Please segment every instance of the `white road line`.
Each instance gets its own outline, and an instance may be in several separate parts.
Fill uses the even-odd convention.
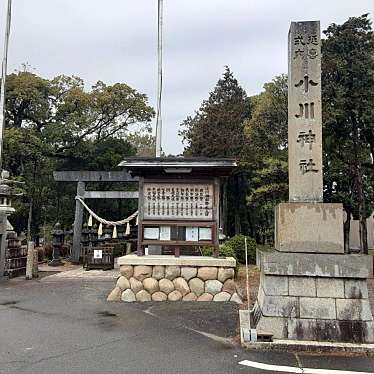
[[[303,374],[303,373],[302,369],[296,367],[282,366],[266,364],[261,363],[247,360],[245,360],[238,363],[242,365],[260,369],[263,370],[270,371],[274,371],[290,373],[294,373]]]
[[[334,370],[324,369],[304,368],[302,369],[297,367],[273,365],[256,362],[247,360],[244,360],[238,363],[242,365],[259,369],[266,371],[284,372],[288,373],[307,374],[374,374],[373,372],[366,372],[350,371]]]
[[[303,370],[303,374],[373,374],[373,372],[364,372],[350,371],[334,370],[324,369],[304,368]]]

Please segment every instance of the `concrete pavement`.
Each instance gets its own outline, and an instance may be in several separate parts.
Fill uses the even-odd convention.
[[[366,357],[321,356],[300,354],[269,352],[251,352],[240,347],[236,342],[238,313],[236,305],[223,303],[175,303],[115,304],[106,302],[106,297],[112,286],[112,282],[87,280],[81,278],[69,279],[62,278],[57,282],[55,277],[48,277],[40,281],[11,281],[0,285],[0,373],[36,373],[40,374],[61,373],[133,373],[150,373],[154,374],[181,373],[277,373],[277,368],[281,365],[297,369],[301,367],[366,372],[374,372],[374,359]],[[244,360],[275,365],[273,370],[268,371],[238,364]]]

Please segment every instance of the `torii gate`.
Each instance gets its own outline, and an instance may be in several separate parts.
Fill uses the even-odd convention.
[[[55,171],[53,174],[54,180],[58,182],[77,182],[77,196],[84,200],[85,199],[138,199],[139,195],[138,191],[86,191],[86,182],[138,182],[138,177],[133,177],[128,173],[124,171]],[[71,259],[73,263],[78,263],[80,257],[81,235],[84,209],[82,205],[79,201],[76,201],[73,240],[73,245]]]

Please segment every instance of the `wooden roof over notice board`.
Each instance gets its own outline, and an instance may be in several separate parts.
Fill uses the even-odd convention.
[[[134,176],[152,176],[177,177],[200,176],[213,176],[218,177],[229,176],[233,170],[233,169],[237,167],[237,163],[235,159],[223,158],[198,158],[172,157],[150,158],[142,158],[137,157],[133,158],[128,158],[122,161],[119,166],[123,167]]]

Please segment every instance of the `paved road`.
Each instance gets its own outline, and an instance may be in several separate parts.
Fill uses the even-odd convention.
[[[41,281],[13,281],[0,285],[0,373],[35,374],[85,373],[96,374],[125,373],[138,374],[213,373],[217,374],[242,373],[254,374],[277,373],[239,365],[243,359],[270,364],[298,367],[320,368],[374,372],[374,359],[363,357],[327,357],[264,352],[249,352],[232,343],[232,339],[237,333],[237,307],[231,304],[193,303],[156,304],[150,303],[140,305],[106,303],[106,297],[112,286],[112,282],[102,282],[79,280],[65,280],[53,281],[46,277]]]

